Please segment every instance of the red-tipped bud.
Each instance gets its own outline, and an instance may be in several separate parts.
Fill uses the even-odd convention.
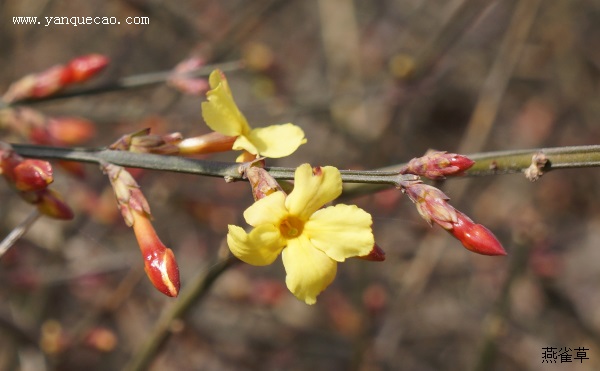
[[[251,186],[254,199],[257,201],[275,192],[283,190],[277,182],[264,168],[256,166],[248,166],[244,168],[244,176],[248,179]]]
[[[158,237],[147,215],[144,215],[136,211],[131,212],[134,220],[133,225],[134,232],[143,256],[146,274],[156,289],[168,296],[175,297],[178,295],[180,287],[179,269],[172,250],[166,247]]]
[[[13,170],[14,184],[15,188],[20,191],[36,191],[44,189],[53,181],[53,171],[49,162],[36,159],[25,159],[15,166]]]
[[[3,97],[5,101],[10,102],[30,98],[42,98],[53,94],[70,84],[82,82],[94,76],[108,64],[108,60],[105,56],[94,54],[76,58],[72,60],[66,65],[57,65],[37,74],[31,74],[24,77],[13,83]]]
[[[207,92],[210,87],[206,78],[195,78],[188,75],[202,67],[205,63],[204,59],[199,57],[191,57],[179,63],[174,69],[174,73],[167,81],[168,85],[186,94],[193,95],[201,95]]]
[[[443,179],[447,176],[454,176],[461,175],[475,163],[467,157],[462,155],[451,153],[437,151],[433,151],[419,158],[413,158],[401,172],[404,174],[413,174],[426,177],[434,180]]]
[[[62,145],[77,145],[87,141],[95,136],[96,132],[95,126],[91,121],[77,117],[59,117],[50,119],[47,126],[48,133],[53,140],[55,144]]]
[[[237,138],[233,136],[226,136],[217,132],[213,132],[208,134],[196,137],[183,139],[178,145],[179,149],[179,153],[184,155],[203,154],[221,152],[223,152],[232,150],[233,144]]]
[[[36,192],[39,200],[35,203],[40,213],[56,219],[67,220],[73,219],[74,215],[73,211],[66,203],[58,192],[46,188],[46,189]]]
[[[448,232],[450,233],[462,243],[464,247],[473,252],[484,255],[490,255],[494,256],[507,254],[503,247],[494,235],[494,234],[481,224],[476,224],[468,217],[459,211],[456,211],[457,217],[457,221]]]
[[[63,82],[66,84],[78,83],[83,82],[95,76],[109,64],[109,58],[103,55],[97,54],[91,54],[89,55],[81,56],[71,60],[66,66],[66,71],[67,71],[63,77]]]
[[[385,259],[385,251],[382,249],[376,244],[374,244],[373,248],[369,254],[363,256],[359,256],[358,258],[369,261],[384,261]]]

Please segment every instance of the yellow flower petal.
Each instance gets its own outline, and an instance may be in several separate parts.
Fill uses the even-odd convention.
[[[219,84],[221,84],[225,90],[226,93],[231,96],[232,94],[225,75],[220,69],[214,69],[209,76],[209,85],[211,89],[215,89]]]
[[[279,158],[287,156],[293,153],[301,144],[306,143],[303,130],[299,127],[290,123],[279,125],[273,125],[266,127],[253,129],[247,136],[248,139],[253,145],[261,156],[272,158]]]
[[[342,182],[339,170],[334,167],[329,166],[317,168],[314,174],[312,169],[309,164],[304,164],[296,169],[295,176],[294,188],[287,198],[285,204],[291,215],[297,216],[301,219],[306,221],[313,213],[329,202],[337,198],[342,193]]]
[[[227,136],[237,136],[249,133],[250,129],[246,119],[239,110],[235,102],[227,84],[220,76],[220,71],[214,70],[209,78],[212,89],[206,93],[208,101],[202,103],[202,115],[207,125],[213,130]]]
[[[286,217],[288,213],[285,207],[285,194],[282,192],[275,192],[257,201],[247,209],[244,211],[244,217],[247,223],[253,226],[258,226],[264,224],[270,224],[278,226],[279,222]]]
[[[306,237],[302,236],[298,238],[288,240],[288,246],[282,251],[282,259],[287,274],[286,279],[286,284],[289,290],[299,299],[304,301],[308,304],[312,304],[316,303],[316,297],[332,282],[335,277],[337,269],[337,263],[324,253],[313,246]]]
[[[233,144],[232,149],[235,150],[244,150],[254,155],[256,155],[260,152],[258,150],[252,142],[246,136],[242,135],[240,135]]]
[[[374,237],[371,230],[372,220],[371,215],[363,210],[354,205],[348,205],[340,204],[335,206],[329,207],[316,211],[305,225],[303,233],[315,247],[324,252],[331,258],[339,262],[343,262],[346,258],[367,255],[372,249],[374,245]]]
[[[269,265],[275,260],[281,251],[285,244],[285,240],[282,239],[278,228],[269,224],[265,224],[257,227],[248,234],[240,227],[233,225],[229,225],[229,232],[227,236],[228,245],[232,253],[241,260],[249,264],[257,266]]]

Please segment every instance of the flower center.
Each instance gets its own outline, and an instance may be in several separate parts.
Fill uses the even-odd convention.
[[[287,218],[283,219],[279,226],[280,231],[282,235],[286,238],[290,239],[295,238],[301,235],[304,227],[304,222],[294,216],[288,216]]]

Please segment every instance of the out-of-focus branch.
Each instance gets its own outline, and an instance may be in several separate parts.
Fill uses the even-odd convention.
[[[42,98],[21,100],[9,103],[0,101],[0,109],[7,108],[12,106],[28,104],[29,105],[46,101],[63,99],[111,92],[144,87],[164,83],[176,74],[173,70],[163,71],[129,76],[98,86],[71,90],[63,93],[50,95]],[[231,61],[226,63],[207,65],[192,72],[177,75],[183,77],[196,77],[207,76],[215,69],[220,69],[223,71],[237,70],[243,67],[243,61]]]
[[[137,371],[146,370],[148,365],[154,358],[158,350],[168,338],[171,332],[171,326],[174,320],[183,318],[191,307],[206,294],[218,277],[230,267],[240,261],[231,257],[221,259],[207,271],[199,273],[193,280],[187,284],[176,302],[168,309],[164,312],[154,327],[152,332],[124,369],[127,371]]]

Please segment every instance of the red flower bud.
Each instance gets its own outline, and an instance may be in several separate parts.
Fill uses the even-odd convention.
[[[168,296],[173,297],[177,297],[180,287],[179,269],[172,250],[166,247],[158,237],[147,215],[142,214],[136,211],[132,211],[134,232],[143,256],[146,274],[156,289]]]
[[[73,219],[74,215],[72,210],[65,202],[60,194],[53,190],[47,188],[36,192],[37,196],[37,201],[33,202],[41,213],[56,219],[67,220]]]
[[[473,252],[484,255],[490,255],[494,256],[499,255],[508,255],[501,244],[494,235],[494,234],[481,224],[476,224],[464,214],[459,211],[456,211],[457,217],[457,221],[448,232],[450,233],[462,243],[464,247]]]
[[[78,83],[83,82],[95,76],[109,64],[109,60],[106,56],[98,54],[91,54],[89,55],[81,56],[71,60],[66,66],[66,71],[63,77],[63,83],[66,84]]]
[[[49,162],[36,159],[25,159],[15,166],[13,170],[14,184],[15,188],[20,191],[37,191],[46,188],[53,180],[53,171]]]
[[[437,151],[435,151],[418,158],[413,158],[401,172],[403,174],[413,174],[426,177],[432,179],[443,179],[447,176],[454,175],[452,176],[460,175],[472,166],[475,162],[465,156],[457,154]]]

